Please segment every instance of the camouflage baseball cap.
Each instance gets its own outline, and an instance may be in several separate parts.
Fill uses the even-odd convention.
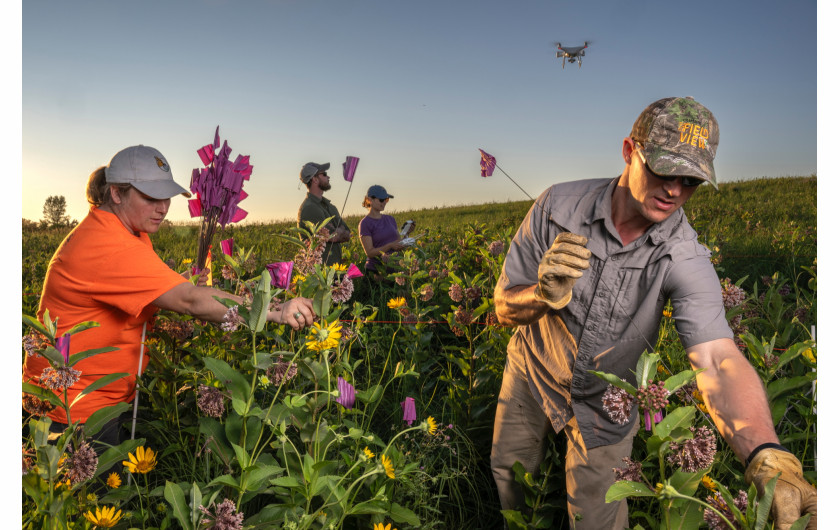
[[[673,97],[659,100],[649,105],[640,115],[634,123],[630,136],[633,140],[642,144],[645,157],[652,172],[664,176],[687,176],[700,178],[709,182],[717,189],[716,179],[713,163],[719,139],[718,124],[711,111],[690,97],[681,98]]]

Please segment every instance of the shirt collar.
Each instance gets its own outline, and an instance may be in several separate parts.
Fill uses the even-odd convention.
[[[658,245],[667,240],[677,227],[686,218],[682,206],[662,222],[653,224],[635,243],[642,244],[648,237],[654,245]],[[595,200],[592,211],[585,223],[592,224],[598,220],[605,222],[611,215],[611,199],[620,177],[620,176],[613,179],[610,183],[600,194]]]

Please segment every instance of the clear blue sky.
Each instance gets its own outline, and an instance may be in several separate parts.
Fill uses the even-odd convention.
[[[383,184],[395,197],[388,210],[526,199],[525,195],[499,172],[489,179],[480,179],[478,146],[496,156],[500,166],[534,197],[556,181],[615,176],[621,171],[620,143],[641,110],[655,98],[689,94],[712,110],[721,125],[721,141],[715,166],[721,181],[767,176],[808,175],[816,172],[817,2],[679,2],[437,1],[274,1],[180,0],[176,2],[74,1],[25,1],[22,11],[22,167],[23,217],[38,220],[47,195],[65,195],[72,218],[85,216],[84,186],[89,173],[125,146],[141,143],[159,148],[168,159],[180,184],[188,187],[191,170],[201,165],[195,149],[211,141],[217,124],[236,154],[250,154],[255,173],[245,189],[251,196],[240,205],[250,212],[249,221],[293,218],[304,195],[297,176],[306,161],[332,162],[333,188],[327,195],[340,209],[350,186],[339,177],[346,155],[358,156],[361,163],[344,213],[362,213],[361,200],[369,184]],[[578,44],[591,39],[582,68],[561,65],[552,43]],[[186,200],[175,198],[168,218],[188,220]]]

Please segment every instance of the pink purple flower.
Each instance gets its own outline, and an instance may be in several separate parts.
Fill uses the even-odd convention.
[[[202,384],[199,388],[197,403],[199,410],[204,414],[211,417],[221,418],[224,412],[224,402],[222,393],[218,388],[207,386]]]
[[[609,385],[602,397],[602,404],[603,408],[607,413],[611,421],[618,424],[625,424],[629,422],[634,398],[630,393],[623,389],[613,385]]]
[[[683,471],[694,472],[710,467],[713,463],[717,448],[716,440],[713,432],[707,426],[702,426],[698,428],[692,426],[690,429],[694,435],[692,438],[682,442],[670,442],[670,448],[672,452],[667,458],[668,462],[675,466],[679,466]]]

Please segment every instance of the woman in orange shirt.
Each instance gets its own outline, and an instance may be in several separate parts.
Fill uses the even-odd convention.
[[[116,154],[108,165],[95,170],[89,177],[87,195],[91,208],[86,218],[70,232],[53,255],[46,274],[38,311],[40,321],[48,309],[51,320],[58,317],[57,337],[83,321],[95,321],[101,325],[72,336],[70,354],[93,348],[116,347],[117,351],[100,354],[78,362],[74,368],[82,372],[79,379],[66,390],[70,403],[86,387],[104,375],[123,372],[131,374],[88,394],[71,407],[69,421],[63,409],[57,408],[47,414],[54,422],[54,431],[61,432],[69,422],[86,421],[93,412],[109,405],[133,401],[144,327],[158,309],[165,309],[213,322],[222,322],[228,309],[213,296],[241,301],[238,297],[210,287],[196,286],[167,266],[154,251],[148,234],[157,232],[168,211],[171,198],[179,194],[189,197],[190,193],[175,182],[168,163],[160,152],[150,147],[140,145],[127,148]],[[294,298],[281,305],[278,311],[268,311],[267,320],[299,329],[312,324],[314,315],[310,298]],[[23,380],[37,384],[48,362],[37,353],[24,359]],[[115,446],[119,439],[116,421],[107,433],[105,428],[98,438]],[[142,366],[144,370],[148,360],[145,356]]]

